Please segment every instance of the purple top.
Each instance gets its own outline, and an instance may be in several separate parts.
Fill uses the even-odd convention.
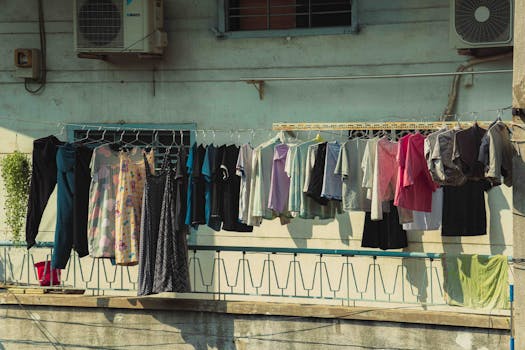
[[[287,208],[287,204],[289,195],[290,179],[285,171],[285,166],[288,150],[289,147],[285,144],[279,144],[274,147],[274,153],[270,187],[268,208],[272,209],[278,213],[284,212],[285,208]]]

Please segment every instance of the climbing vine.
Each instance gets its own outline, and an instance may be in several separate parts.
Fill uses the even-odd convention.
[[[14,152],[6,156],[0,161],[1,175],[4,183],[5,191],[5,223],[11,232],[13,241],[20,241],[22,229],[26,215],[29,191],[29,187],[31,172],[30,162],[28,156],[18,151]]]

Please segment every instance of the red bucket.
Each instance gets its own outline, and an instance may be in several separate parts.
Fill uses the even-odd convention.
[[[52,285],[60,285],[60,279],[61,269],[51,269],[51,261],[42,261],[34,264],[34,265],[37,270],[38,279],[39,279],[40,286],[51,286],[51,275],[52,277]]]

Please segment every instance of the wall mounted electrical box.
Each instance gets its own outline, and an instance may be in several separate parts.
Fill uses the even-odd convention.
[[[26,78],[35,80],[39,78],[40,76],[41,57],[39,49],[32,49],[16,48],[14,54],[14,61],[16,69],[15,72],[15,76],[19,78]]]

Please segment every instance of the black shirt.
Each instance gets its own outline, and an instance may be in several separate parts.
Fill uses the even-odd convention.
[[[253,232],[253,227],[239,222],[239,203],[240,177],[236,175],[236,165],[239,153],[239,147],[234,145],[230,145],[225,147],[222,157],[221,169],[223,188],[223,208],[222,213],[223,225],[222,229],[227,231],[246,232]]]
[[[478,156],[482,138],[486,134],[486,130],[482,128],[477,124],[467,129],[457,132],[455,136],[455,141],[454,150],[455,158],[454,162],[460,167],[463,173],[467,178],[476,180],[484,178],[484,165],[478,161]]]
[[[208,224],[209,227],[216,231],[220,231],[222,223],[222,184],[220,167],[225,147],[224,145],[217,147],[213,147],[213,151],[209,155],[211,178],[210,180],[211,184],[211,203],[210,218]]]
[[[321,196],[324,177],[324,171],[326,156],[326,151],[327,143],[325,142],[319,144],[317,149],[313,168],[308,186],[308,190],[306,194],[321,205],[327,205],[329,200]]]
[[[175,230],[179,231],[186,227],[185,222],[185,217],[187,209],[187,195],[188,177],[185,169],[187,160],[187,153],[185,147],[181,146],[178,151],[178,156],[176,161],[175,170],[175,174],[174,178],[175,182]]]
[[[201,172],[206,150],[202,144],[197,147],[194,143],[194,155],[192,167],[192,174],[191,178],[192,192],[191,202],[192,206],[191,214],[191,225],[195,227],[201,224],[206,224],[205,211],[205,183],[204,178]]]

